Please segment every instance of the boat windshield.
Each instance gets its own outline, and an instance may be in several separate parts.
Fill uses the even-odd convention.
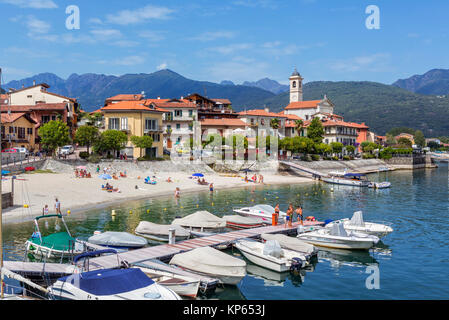
[[[269,213],[274,213],[275,211],[275,210],[272,206],[268,205],[257,205],[253,207],[250,209],[258,211],[260,211],[258,210],[263,211]]]

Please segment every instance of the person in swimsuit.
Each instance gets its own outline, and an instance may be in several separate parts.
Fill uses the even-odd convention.
[[[286,227],[288,222],[288,226],[290,227],[292,226],[293,210],[294,212],[292,204],[290,204],[288,209],[286,213],[285,222],[284,227]]]
[[[296,210],[297,217],[297,221],[300,221],[302,226],[303,224],[303,211],[301,206],[299,206]]]
[[[276,225],[278,224],[279,216],[280,213],[279,204],[276,204],[275,209],[276,218],[275,222],[276,220]]]
[[[213,183],[211,183],[209,187],[210,188],[210,192],[213,192],[214,190]]]
[[[178,186],[175,191],[175,198],[180,198],[180,190]]]

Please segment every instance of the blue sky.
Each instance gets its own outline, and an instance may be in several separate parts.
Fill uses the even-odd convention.
[[[0,0],[0,26],[2,39],[0,47],[0,65],[4,70],[3,81],[16,80],[43,72],[52,72],[65,79],[72,73],[101,73],[111,75],[120,75],[128,73],[148,73],[167,68],[193,79],[217,82],[231,80],[238,84],[246,80],[253,81],[266,77],[285,83],[296,65],[306,82],[319,80],[334,81],[364,80],[391,83],[398,79],[424,73],[433,68],[449,68],[448,25],[449,1],[363,0],[190,0],[141,1],[135,0],[120,1],[50,0]],[[380,30],[368,30],[364,24],[368,15],[364,11],[369,4],[380,8]],[[64,24],[67,18],[66,9],[71,4],[80,8],[80,30],[68,30]]]

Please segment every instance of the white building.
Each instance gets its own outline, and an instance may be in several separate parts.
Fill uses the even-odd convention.
[[[270,112],[268,108],[263,109],[257,109],[239,112],[239,117],[244,123],[245,121],[246,126],[256,131],[257,132],[264,131],[266,136],[270,135],[271,136],[275,135],[276,130],[272,128],[271,123],[272,119],[277,119],[279,126],[277,130],[278,136],[281,138],[285,137],[285,125],[287,116],[281,114]]]

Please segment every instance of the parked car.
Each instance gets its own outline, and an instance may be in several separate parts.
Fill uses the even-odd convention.
[[[60,148],[59,153],[61,155],[69,155],[74,153],[75,152],[74,147],[70,145],[67,145]]]
[[[17,152],[22,153],[26,156],[24,157],[28,157],[29,156],[29,152],[26,148],[22,147],[14,147],[13,149],[17,150]]]

